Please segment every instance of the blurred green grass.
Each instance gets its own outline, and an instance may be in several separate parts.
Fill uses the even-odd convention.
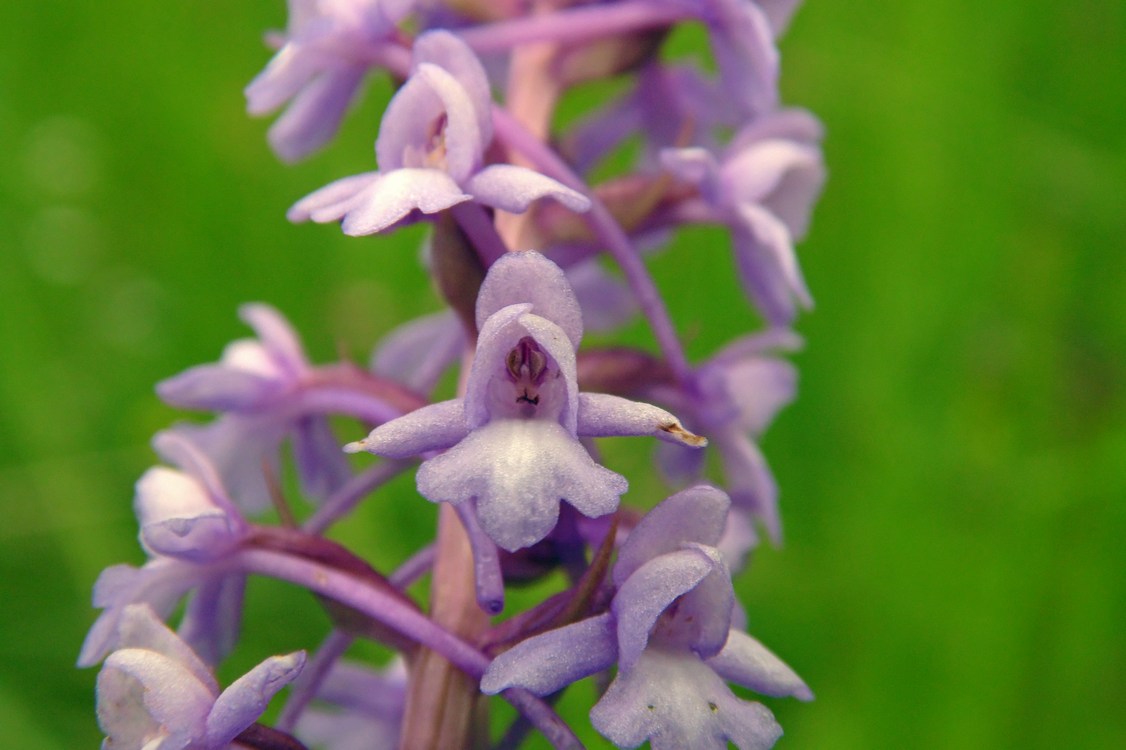
[[[802,395],[771,430],[764,445],[782,486],[787,545],[762,551],[738,582],[755,634],[793,664],[819,695],[810,706],[772,701],[790,748],[1116,748],[1126,745],[1126,544],[1126,268],[1122,257],[1126,226],[1126,6],[1112,0],[861,3],[807,2],[783,45],[785,97],[825,120],[831,181],[800,255],[819,307],[800,321]],[[88,591],[102,567],[142,560],[130,506],[133,482],[152,461],[147,438],[178,416],[157,402],[151,385],[191,364],[214,360],[225,342],[245,334],[234,313],[242,300],[269,300],[291,317],[316,360],[330,359],[340,347],[357,357],[398,321],[437,306],[416,263],[418,231],[372,240],[348,240],[331,228],[287,225],[282,213],[294,199],[338,176],[366,169],[387,84],[379,78],[332,148],[304,165],[283,168],[267,151],[263,122],[245,117],[241,89],[268,59],[259,34],[284,22],[282,3],[56,2],[0,4],[0,138],[6,153],[0,173],[0,504],[0,737],[6,747],[94,747],[93,672],[72,669],[81,639],[94,617]],[[735,289],[724,239],[716,233],[694,232],[652,265],[697,358],[754,321]],[[230,674],[272,652],[316,643],[325,625],[315,606],[283,587],[262,584],[251,589],[250,640],[239,649]],[[433,515],[406,482],[369,504],[344,536],[386,565],[405,556]],[[645,449],[622,457],[639,477]]]

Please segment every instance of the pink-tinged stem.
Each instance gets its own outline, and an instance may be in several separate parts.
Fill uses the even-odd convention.
[[[592,202],[591,208],[584,216],[597,236],[604,243],[621,269],[652,329],[666,361],[680,383],[689,383],[691,378],[691,371],[667,310],[651,277],[625,232],[590,188],[551,148],[533,136],[513,117],[504,109],[498,106],[493,109],[496,136],[531,160],[539,171],[586,195]]]
[[[459,36],[480,55],[506,51],[518,45],[537,42],[580,43],[645,30],[669,26],[690,17],[685,6],[673,3],[660,4],[647,0],[628,0],[616,4],[575,8],[549,13],[528,16],[481,25],[459,31]]]

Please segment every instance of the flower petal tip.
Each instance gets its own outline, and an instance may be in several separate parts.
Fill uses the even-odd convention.
[[[687,430],[679,422],[672,422],[659,425],[659,429],[670,436],[676,441],[684,445],[695,448],[702,448],[708,446],[708,441],[706,437],[695,434]]]
[[[368,446],[366,440],[359,441],[355,441],[345,444],[342,448],[343,452],[350,454],[353,454],[366,451]]]

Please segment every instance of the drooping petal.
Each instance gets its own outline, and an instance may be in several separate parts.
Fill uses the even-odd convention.
[[[707,439],[687,431],[672,414],[656,406],[608,394],[592,393],[580,393],[579,398],[578,423],[578,434],[583,437],[633,436],[647,435],[669,442],[699,448],[707,445]]]
[[[481,286],[476,305],[476,321],[479,330],[484,329],[486,323],[493,314],[510,305],[528,303],[531,312],[554,323],[564,331],[575,349],[579,346],[583,333],[583,314],[568,278],[556,264],[536,251],[507,252],[491,266]]]
[[[781,523],[778,511],[778,489],[777,484],[759,448],[741,431],[729,427],[714,436],[714,444],[722,459],[727,489],[734,505],[745,510],[761,521],[766,528],[772,541],[777,545],[781,540]]]
[[[616,618],[619,650],[619,663],[623,669],[630,670],[649,642],[650,633],[658,619],[674,600],[693,589],[717,567],[717,561],[698,549],[684,549],[659,556],[645,563],[621,584],[612,604],[612,610]]]
[[[494,659],[480,682],[482,692],[492,695],[511,687],[521,687],[541,696],[550,694],[578,680],[612,666],[618,656],[613,617],[608,613],[601,615],[546,632],[523,641]]]
[[[430,451],[448,448],[462,440],[468,433],[463,403],[461,399],[454,399],[425,406],[375,428],[365,439],[345,445],[343,450],[348,453],[364,451],[392,458],[406,458]]]
[[[742,750],[765,750],[773,746],[783,732],[770,713],[762,704],[738,700],[715,673],[691,653],[652,648],[645,651],[630,670],[622,670],[590,714],[592,723],[598,731],[621,748],[637,747],[648,739],[653,750],[726,750],[728,739]]]
[[[643,564],[661,555],[679,550],[682,544],[688,542],[714,546],[722,536],[726,521],[730,502],[726,494],[712,486],[698,485],[681,491],[667,498],[647,513],[631,532],[620,549],[613,571],[613,581],[620,586]]]
[[[607,272],[600,264],[597,258],[592,258],[569,267],[566,274],[581,308],[584,327],[589,330],[607,331],[626,324],[639,310],[635,297],[623,281]]]
[[[233,650],[237,642],[241,625],[246,576],[239,573],[219,573],[201,581],[189,599],[176,633],[208,664],[216,665]]]
[[[447,173],[436,169],[422,168],[403,168],[383,173],[380,179],[373,182],[350,202],[342,223],[343,232],[351,236],[361,236],[373,234],[388,228],[408,216],[415,209],[424,214],[433,214],[473,198],[464,193]]]
[[[777,106],[779,57],[770,23],[765,15],[756,3],[743,0],[706,0],[711,45],[720,76],[733,100],[740,105],[744,114],[757,114],[771,111]]]
[[[342,453],[340,444],[324,416],[310,415],[297,420],[291,439],[296,464],[302,487],[312,499],[319,501],[327,498],[346,483],[352,476],[346,459]]]
[[[284,113],[269,129],[267,135],[268,142],[283,162],[294,163],[310,155],[326,144],[337,132],[349,106],[355,97],[366,72],[366,65],[351,65],[324,72],[297,94]]]
[[[791,668],[758,641],[746,633],[733,629],[729,634],[726,644],[721,652],[707,660],[707,664],[725,680],[739,684],[761,694],[776,697],[794,697],[804,701],[812,700],[814,696],[811,690]]]
[[[732,242],[734,247],[736,264],[744,290],[771,324],[781,326],[789,325],[795,316],[798,304],[807,308],[812,307],[812,300],[797,263],[791,235],[783,223],[768,211],[758,206],[744,205],[738,208],[739,222],[732,227]]]
[[[283,656],[270,657],[234,682],[217,698],[206,720],[206,736],[210,747],[224,747],[241,732],[258,719],[265,710],[270,700],[280,689],[294,680],[303,668],[306,659],[305,652],[300,651]]]
[[[523,213],[534,200],[547,197],[555,199],[572,211],[581,213],[589,210],[591,203],[587,197],[555,180],[528,168],[507,164],[494,164],[476,173],[465,184],[466,191],[472,194],[478,202],[511,213]]]
[[[432,501],[456,504],[476,496],[481,527],[502,548],[512,551],[537,543],[553,528],[558,517],[560,501],[565,500],[589,518],[614,512],[628,485],[623,477],[595,463],[579,442],[556,421],[506,419],[491,422],[474,430],[452,449],[424,463],[417,474],[419,492]]]
[[[662,149],[660,153],[661,165],[667,170],[683,181],[698,185],[704,198],[710,202],[715,202],[719,195],[719,182],[720,168],[715,156],[707,149],[700,147]]]
[[[771,423],[778,411],[794,399],[796,392],[797,370],[789,361],[775,358],[758,357],[744,359],[725,368],[726,388],[739,410],[739,425],[755,436],[761,435]]]

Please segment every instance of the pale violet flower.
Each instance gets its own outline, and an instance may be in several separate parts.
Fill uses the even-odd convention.
[[[400,725],[405,707],[408,682],[408,673],[404,659],[396,657],[388,666],[378,672],[359,663],[339,662],[334,665],[317,692],[315,701],[302,715],[295,732],[299,738],[313,746],[327,750],[394,750],[398,746]]]
[[[482,690],[489,695],[510,687],[524,687],[540,695],[550,694],[573,682],[617,664],[618,673],[589,715],[596,729],[620,748],[632,748],[650,740],[653,750],[724,750],[729,740],[742,750],[772,748],[782,730],[764,705],[738,699],[726,685],[729,680],[766,695],[812,699],[810,690],[790,668],[752,637],[732,627],[734,597],[728,570],[715,546],[723,536],[729,504],[728,497],[714,487],[698,486],[673,495],[647,514],[623,543],[611,576],[617,590],[608,612],[529,638],[495,658],[481,681]]]
[[[438,30],[421,35],[414,44],[410,78],[393,97],[384,114],[375,147],[379,170],[340,179],[302,199],[287,214],[291,221],[342,222],[342,229],[348,235],[367,235],[380,232],[411,216],[412,211],[433,214],[470,200],[515,214],[524,211],[536,198],[553,197],[572,210],[583,211],[590,207],[587,197],[533,170],[509,164],[484,165],[485,150],[492,140],[492,100],[486,72],[472,51],[451,32]]]
[[[245,539],[250,527],[227,494],[212,463],[194,444],[169,430],[155,436],[153,446],[161,457],[180,468],[152,467],[136,483],[134,506],[140,527],[140,541],[151,559],[141,569],[119,564],[104,570],[94,587],[94,605],[104,610],[87,635],[79,660],[79,666],[91,666],[106,655],[124,612],[132,605],[144,603],[165,618],[185,595],[193,591],[180,625],[180,636],[211,664],[232,648],[239,629],[245,575],[227,571],[222,563]]]
[[[99,724],[106,735],[102,750],[226,750],[232,741],[260,717],[272,696],[296,677],[306,661],[304,651],[268,658],[222,691],[208,668],[184,641],[168,629],[150,608],[141,604],[126,607],[118,627],[116,650],[108,656],[97,679],[97,711]]]
[[[784,330],[773,330],[733,341],[696,370],[693,389],[658,388],[653,391],[654,398],[682,415],[688,427],[708,437],[710,446],[720,455],[725,480],[723,484],[736,509],[761,523],[775,544],[781,541],[781,521],[778,509],[778,486],[757,441],[771,424],[777,412],[791,402],[796,395],[797,371],[792,364],[775,353],[797,349],[801,342],[795,334]],[[704,457],[700,452],[684,450],[672,445],[661,445],[658,451],[658,465],[666,476],[681,485],[698,480],[704,472]]]
[[[719,158],[704,148],[668,149],[661,154],[666,168],[682,180],[698,185],[702,199],[717,220],[731,229],[737,269],[746,292],[771,324],[784,327],[792,322],[799,306],[809,308],[813,303],[794,253],[794,243],[806,235],[812,206],[823,186],[826,175],[820,148],[821,126],[810,114],[795,110],[785,110],[757,119],[738,133]]]
[[[474,499],[482,529],[498,546],[511,551],[536,543],[554,528],[562,499],[590,518],[613,512],[627,487],[626,479],[594,462],[577,438],[623,435],[649,435],[699,447],[705,442],[684,430],[674,416],[656,407],[604,394],[578,393],[574,355],[582,335],[582,314],[569,283],[560,268],[536,252],[508,253],[491,267],[478,296],[476,315],[480,331],[465,397],[430,405],[375,428],[365,440],[345,446],[350,453],[363,450],[396,459],[443,449],[447,451],[424,462],[417,476],[419,492],[432,501],[459,504]]]
[[[269,130],[268,139],[277,154],[285,161],[295,161],[307,156],[332,138],[382,45],[391,39],[399,22],[409,13],[416,0],[289,0],[288,28],[279,40],[280,48],[268,65],[245,89],[248,111],[254,115],[269,114],[289,102],[287,109]]]

